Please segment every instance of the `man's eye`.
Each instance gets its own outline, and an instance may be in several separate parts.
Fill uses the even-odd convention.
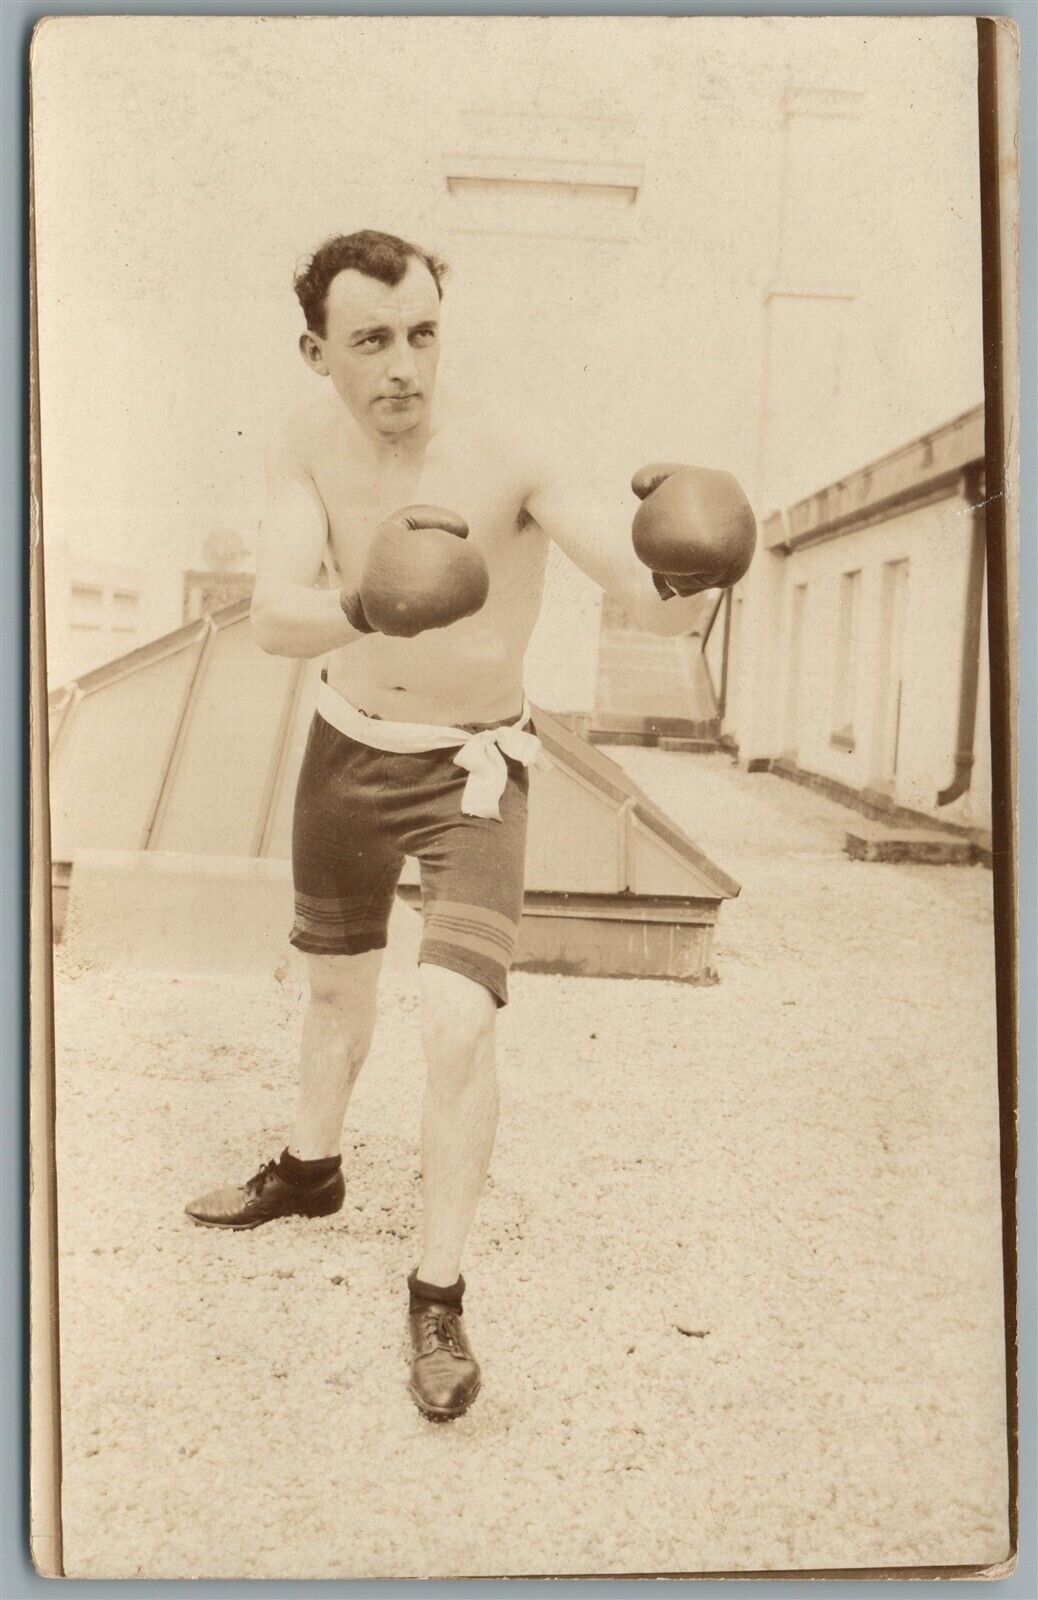
[[[381,337],[377,335],[369,335],[357,341],[355,347],[360,349],[380,347],[382,343]]]
[[[435,339],[435,330],[431,329],[421,329],[415,331],[412,335],[412,343],[424,346],[428,345]]]

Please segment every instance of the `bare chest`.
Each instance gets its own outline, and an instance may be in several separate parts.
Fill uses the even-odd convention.
[[[523,561],[532,540],[522,503],[526,487],[506,463],[468,451],[439,454],[410,467],[380,467],[377,473],[353,462],[330,455],[314,464],[313,478],[328,515],[329,553],[342,582],[358,581],[373,534],[382,521],[411,505],[442,507],[465,518],[471,542],[481,549],[493,577]]]

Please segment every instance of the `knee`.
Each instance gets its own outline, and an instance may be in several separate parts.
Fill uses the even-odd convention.
[[[456,973],[429,965],[422,967],[422,1034],[432,1087],[445,1093],[460,1092],[475,1076],[492,1070],[496,1009],[494,998],[483,986]]]
[[[310,1005],[311,1015],[324,1032],[335,1036],[351,1056],[365,1053],[370,1043],[375,1021],[375,996],[366,985],[358,985],[351,974],[338,969],[330,962],[324,965],[314,962],[310,975]]]

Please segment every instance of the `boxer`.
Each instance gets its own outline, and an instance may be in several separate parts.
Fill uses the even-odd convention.
[[[642,469],[619,496],[591,487],[560,451],[513,421],[498,421],[481,396],[460,399],[437,389],[444,267],[433,256],[394,236],[367,231],[328,240],[297,275],[295,289],[307,323],[298,343],[306,366],[323,381],[320,397],[290,418],[271,448],[251,617],[256,640],[270,654],[327,660],[298,782],[293,823],[294,945],[307,954],[310,994],[303,1027],[298,1102],[285,1149],[244,1184],[218,1188],[185,1208],[199,1224],[245,1230],[284,1216],[320,1217],[339,1211],[346,1191],[339,1146],[350,1093],[370,1045],[387,923],[405,856],[417,857],[422,879],[423,931],[419,961],[422,1044],[427,1068],[422,1117],[423,1246],[408,1285],[412,1398],[427,1417],[446,1420],[463,1414],[477,1394],[481,1374],[464,1329],[462,1255],[489,1164],[499,1114],[493,1037],[497,1009],[504,1005],[522,908],[528,774],[541,755],[522,687],[524,654],[541,605],[546,560],[552,541],[647,628],[671,635],[691,630],[699,592],[736,581],[748,567],[756,534],[751,510],[731,476],[667,463]]]

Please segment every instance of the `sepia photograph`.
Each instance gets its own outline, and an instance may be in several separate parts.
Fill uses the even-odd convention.
[[[1015,191],[990,179],[1014,133],[1012,31],[968,17],[78,17],[45,19],[31,45],[34,780],[32,1548],[42,1573],[92,1579],[292,1579],[813,1575],[1006,1575],[1016,1552],[1012,1225],[1012,796],[1004,783],[1014,657],[1004,626],[1017,558],[1000,357]]]

